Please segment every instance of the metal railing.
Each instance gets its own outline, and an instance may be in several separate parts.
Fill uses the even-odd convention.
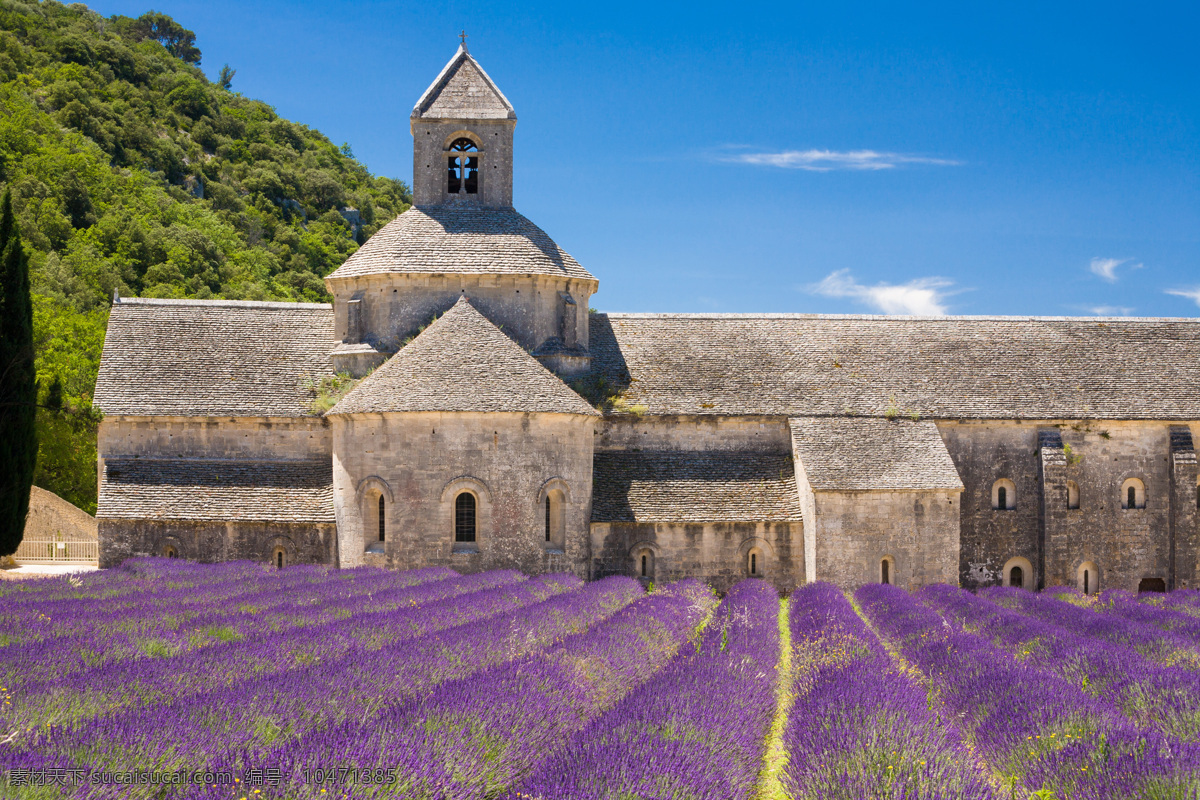
[[[20,564],[78,563],[83,564],[98,564],[99,545],[98,541],[67,541],[59,539],[23,539],[13,557]]]

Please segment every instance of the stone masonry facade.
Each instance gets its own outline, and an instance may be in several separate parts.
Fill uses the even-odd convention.
[[[621,574],[658,582],[698,576],[721,590],[748,576],[786,589],[822,579],[849,588],[881,580],[910,588],[935,583],[1145,590],[1197,587],[1200,577],[1200,490],[1195,443],[1200,434],[1200,321],[1193,319],[836,316],[769,314],[602,314],[588,311],[598,280],[513,206],[514,108],[464,45],[443,69],[412,111],[415,205],[378,232],[325,280],[333,304],[121,299],[112,308],[95,397],[100,410],[98,523],[102,567],[136,555],[407,569],[440,564],[464,572],[503,568],[598,577]],[[315,404],[325,382],[339,372],[354,387],[329,409]]]

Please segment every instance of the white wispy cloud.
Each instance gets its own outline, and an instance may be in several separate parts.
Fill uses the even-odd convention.
[[[1131,307],[1105,306],[1097,306],[1086,309],[1091,313],[1100,316],[1130,316],[1135,309]]]
[[[718,160],[726,162],[823,172],[838,170],[865,170],[870,171],[892,169],[898,166],[913,164],[951,166],[962,164],[956,160],[909,154],[868,150],[836,151],[812,149],[808,150],[786,150],[775,152],[753,152],[727,153],[717,156]]]
[[[902,314],[931,316],[947,314],[946,298],[952,293],[953,281],[938,277],[919,278],[900,285],[881,283],[871,286],[859,284],[850,274],[847,268],[832,273],[818,283],[806,287],[809,292],[825,296],[850,298],[888,314]]]
[[[1200,285],[1189,289],[1178,289],[1164,290],[1168,294],[1184,297],[1191,300],[1200,306]]]
[[[1131,259],[1097,258],[1091,258],[1089,266],[1090,271],[1094,274],[1109,282],[1115,282],[1119,279],[1115,271],[1119,267],[1128,264],[1128,269],[1141,269],[1144,265],[1140,263],[1131,264]]]

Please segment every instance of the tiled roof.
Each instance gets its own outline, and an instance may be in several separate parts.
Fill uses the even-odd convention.
[[[575,259],[559,247],[539,228],[511,207],[495,208],[450,205],[412,207],[383,227],[326,279],[333,279],[383,273],[548,275],[574,279],[595,280]]]
[[[1200,419],[1200,319],[822,316],[814,315],[680,315],[596,314],[590,322],[592,363],[618,388],[624,387],[629,404],[645,404],[649,414],[756,414],[788,416],[844,415],[882,416],[893,401],[901,414],[916,413],[924,418],[1027,419]]]
[[[414,119],[517,119],[511,104],[463,44],[419,99],[410,116]]]
[[[964,486],[934,422],[879,418],[811,417],[789,419],[795,455],[814,491],[960,490]]]
[[[311,395],[304,387],[305,378],[333,374],[329,354],[334,337],[332,308],[326,304],[124,299],[112,306],[94,399],[95,405],[109,415],[296,417],[307,414]]]
[[[592,522],[689,523],[759,521],[793,521],[802,519],[791,454],[727,451],[597,451],[594,455]]]
[[[109,457],[105,461],[100,486],[97,519],[126,519],[223,520],[269,522],[334,522],[332,461],[245,461],[189,459],[183,460]]]
[[[538,412],[598,415],[588,403],[495,326],[464,297],[344,397],[328,414],[375,413],[417,411],[477,412]]]

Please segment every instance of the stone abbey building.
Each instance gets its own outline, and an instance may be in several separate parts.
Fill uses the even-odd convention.
[[[746,576],[761,576],[784,588],[820,579],[851,587],[878,580],[913,586],[936,582],[1143,589],[1197,586],[1200,543],[1195,437],[1200,433],[1200,321],[1176,319],[849,316],[788,314],[607,314],[588,311],[598,280],[512,205],[515,110],[465,48],[460,48],[412,111],[415,205],[377,233],[326,280],[333,304],[121,299],[112,309],[94,403],[106,413],[99,434],[101,563],[152,553],[202,560],[253,559],[409,568],[437,564],[465,572],[499,567],[667,580],[696,575],[722,588]],[[336,372],[365,378],[324,413],[314,411],[314,397]]]

